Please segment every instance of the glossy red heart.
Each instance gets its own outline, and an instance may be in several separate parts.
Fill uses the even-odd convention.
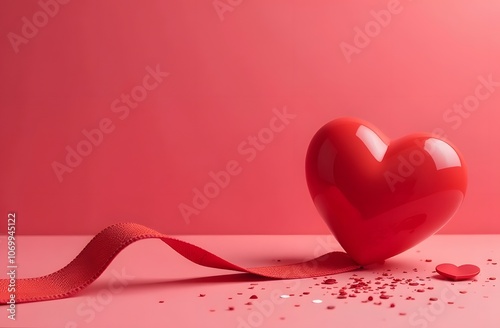
[[[441,275],[448,279],[456,281],[470,279],[479,274],[480,268],[475,265],[468,264],[462,265],[458,267],[456,265],[448,263],[444,263],[437,266],[436,271]]]
[[[448,143],[430,134],[414,134],[392,141],[370,123],[352,118],[342,118],[330,122],[324,126],[315,134],[308,148],[306,159],[306,174],[309,190],[316,207],[334,235],[345,250],[356,262],[363,265],[382,261],[404,251],[417,244],[436,232],[447,223],[460,206],[465,194],[467,183],[467,175],[464,162],[458,151]]]

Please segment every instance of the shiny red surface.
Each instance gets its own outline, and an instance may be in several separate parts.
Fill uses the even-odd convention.
[[[306,174],[308,186],[315,205],[332,232],[345,250],[354,260],[361,264],[369,264],[385,260],[415,245],[436,232],[447,223],[460,206],[464,197],[467,185],[467,174],[465,164],[458,151],[448,143],[430,134],[414,134],[392,141],[370,123],[355,118],[342,118],[330,122],[321,128],[314,136],[309,146],[306,158]]]

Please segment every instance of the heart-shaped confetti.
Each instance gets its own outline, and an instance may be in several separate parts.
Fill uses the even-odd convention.
[[[442,276],[450,280],[457,281],[470,279],[474,277],[480,273],[480,268],[475,265],[469,264],[462,265],[457,267],[456,265],[448,263],[443,263],[445,264],[440,264],[436,267],[436,271]]]

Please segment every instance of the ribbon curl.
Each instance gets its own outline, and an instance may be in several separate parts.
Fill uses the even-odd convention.
[[[44,276],[33,278],[22,278],[16,280],[15,302],[19,303],[51,300],[65,298],[73,295],[85,288],[98,278],[120,252],[129,245],[137,241],[150,238],[160,239],[184,257],[197,264],[207,267],[237,271],[275,279],[284,279],[305,278],[329,275],[350,271],[360,268],[360,264],[355,263],[345,252],[331,252],[306,262],[286,265],[244,268],[227,261],[195,245],[173,238],[142,225],[134,223],[119,223],[110,226],[98,233],[70,263],[58,271]],[[0,279],[0,304],[7,304],[10,298],[10,293],[8,293],[9,279]]]

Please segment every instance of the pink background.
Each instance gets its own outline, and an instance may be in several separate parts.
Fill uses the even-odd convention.
[[[305,180],[304,157],[310,138],[323,124],[339,116],[355,116],[372,122],[392,138],[419,131],[443,133],[462,151],[469,168],[469,190],[461,210],[441,232],[452,233],[500,233],[498,189],[500,158],[499,151],[500,87],[482,88],[481,100],[474,104],[481,77],[500,82],[500,4],[495,1],[236,1],[187,0],[179,1],[73,1],[55,6],[52,0],[32,1],[0,1],[0,133],[1,165],[0,208],[7,222],[7,211],[18,212],[18,234],[92,234],[115,221],[135,221],[170,234],[329,233],[309,197]],[[233,166],[231,180],[205,208],[185,219],[178,208],[181,203],[192,206],[193,188],[202,189],[212,179],[208,173],[225,170],[228,162]],[[90,153],[69,171],[58,177],[53,170],[54,161],[63,164],[69,148],[76,149],[80,145]],[[83,133],[97,128],[107,130],[92,148]],[[120,97],[132,91],[139,102],[127,110]],[[269,144],[252,148],[247,137],[261,134]],[[276,113],[285,110],[291,115],[287,124],[277,126]],[[474,111],[453,112],[454,106],[465,104]],[[151,69],[169,73],[150,78]],[[357,31],[367,28],[371,36],[362,38]],[[271,119],[277,131],[268,135]],[[342,53],[348,43],[354,52]],[[23,26],[36,21],[35,30]],[[43,3],[51,15],[43,14]]]

